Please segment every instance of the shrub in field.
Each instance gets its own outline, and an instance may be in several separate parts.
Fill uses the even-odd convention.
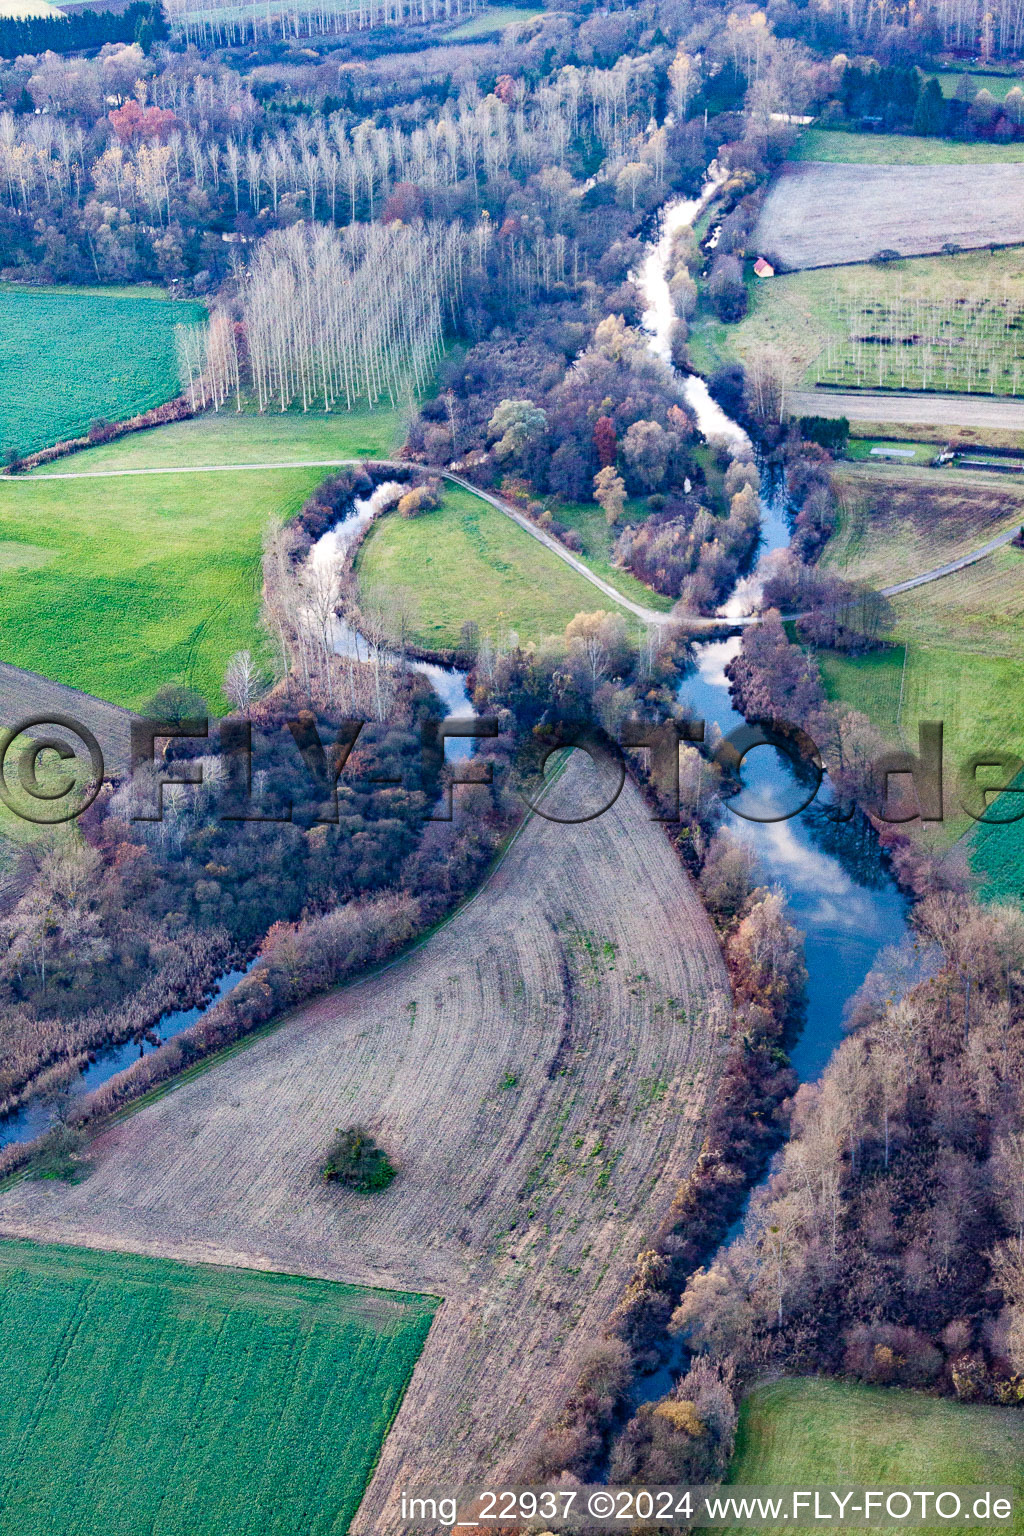
[[[365,1193],[386,1189],[395,1177],[395,1170],[387,1156],[365,1129],[359,1126],[343,1130],[339,1128],[322,1171],[323,1178],[329,1182],[336,1182]]]
[[[84,1139],[81,1129],[59,1120],[55,1126],[40,1140],[29,1165],[29,1173],[32,1178],[73,1182],[86,1171],[79,1157]]]
[[[428,483],[413,487],[400,498],[397,504],[397,511],[405,517],[412,518],[429,511],[435,510],[441,505],[441,482],[432,478]]]

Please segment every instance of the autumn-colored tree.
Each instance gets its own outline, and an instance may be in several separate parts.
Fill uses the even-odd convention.
[[[617,450],[617,439],[614,424],[610,417],[602,415],[596,421],[593,433],[593,440],[601,469],[606,468],[614,464]]]
[[[177,119],[173,111],[152,106],[145,108],[134,98],[130,98],[119,108],[112,109],[108,114],[108,118],[120,143],[130,143],[140,139],[154,139],[164,142],[177,126]]]
[[[621,516],[625,506],[626,495],[624,482],[610,465],[601,469],[594,478],[594,498],[604,511],[608,525],[614,524]]]
[[[411,182],[401,182],[395,185],[385,203],[381,216],[381,223],[400,222],[408,224],[423,216],[424,206],[424,196],[419,186]]]

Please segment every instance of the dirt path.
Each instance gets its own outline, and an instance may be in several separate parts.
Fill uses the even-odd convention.
[[[992,428],[1003,428],[1024,432],[1024,401],[976,396],[951,396],[921,393],[875,394],[860,391],[845,393],[830,390],[792,391],[788,403],[793,416],[815,415],[889,424]]]
[[[95,1172],[76,1188],[19,1184],[0,1193],[0,1233],[440,1293],[445,1299],[353,1530],[356,1536],[388,1536],[397,1531],[396,1489],[510,1475],[523,1448],[562,1401],[583,1343],[598,1333],[620,1294],[644,1238],[666,1212],[675,1186],[693,1165],[725,1044],[727,984],[716,937],[686,875],[631,783],[610,812],[575,828],[532,819],[481,896],[404,963],[298,1010],[281,1029],[113,1128],[95,1145]],[[370,1199],[324,1186],[316,1170],[335,1125],[368,1123],[401,1169],[387,1193]],[[553,793],[569,796],[584,775],[574,761]]]

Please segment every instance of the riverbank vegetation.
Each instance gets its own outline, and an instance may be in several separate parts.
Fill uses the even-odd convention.
[[[5,1241],[0,1247],[0,1335],[12,1375],[0,1414],[6,1445],[7,1497],[26,1536],[48,1536],[57,1529],[126,1535],[145,1523],[179,1535],[229,1527],[243,1536],[329,1532],[348,1527],[421,1350],[437,1307],[431,1297],[373,1290],[287,1275],[183,1264],[131,1255]],[[310,1434],[310,1424],[330,1423],[332,1434]],[[121,1425],[117,1437],[109,1434],[112,1417]]]
[[[860,998],[852,1034],[818,1088],[799,1090],[786,1054],[801,1023],[806,975],[799,934],[721,820],[721,766],[687,745],[673,843],[641,815],[632,783],[607,815],[573,829],[525,816],[517,790],[552,748],[677,725],[685,627],[635,639],[622,616],[571,590],[569,568],[467,493],[380,523],[362,553],[364,659],[338,655],[337,609],[356,595],[309,556],[377,475],[263,468],[283,457],[406,453],[401,487],[446,465],[512,498],[539,524],[687,612],[712,613],[756,555],[758,473],[749,455],[703,439],[678,370],[707,313],[723,328],[744,316],[758,204],[806,116],[899,128],[931,101],[902,54],[974,41],[965,10],[941,3],[927,39],[918,13],[778,16],[716,4],[543,14],[488,40],[437,44],[443,22],[275,38],[194,17],[185,48],[148,33],[93,57],[19,56],[0,64],[0,274],[23,281],[160,281],[211,305],[212,325],[186,339],[189,409],[215,403],[219,416],[92,451],[83,465],[180,467],[182,459],[249,465],[220,475],[22,483],[3,490],[5,537],[35,605],[16,610],[21,662],[135,703],[177,674],[158,706],[197,713],[229,683],[235,741],[254,730],[253,797],[279,819],[226,824],[220,812],[249,776],[218,773],[208,741],[171,742],[163,766],[205,781],[166,790],[164,821],[135,823],[126,787],[102,794],[75,834],[31,869],[2,912],[6,1103],[73,1087],[90,1050],[146,1036],[171,1002],[200,1001],[226,966],[255,957],[247,976],[196,1023],[69,1108],[83,1131],[153,1095],[74,1191],[9,1186],[4,1209],[38,1233],[85,1225],[110,1242],[168,1241],[321,1269],[327,1245],[349,1273],[448,1287],[430,1372],[414,1383],[368,1499],[365,1529],[376,1530],[389,1495],[445,1474],[531,1472],[699,1482],[722,1475],[733,1443],[736,1392],[767,1366],[904,1380],[993,1402],[1020,1397],[1019,1213],[1013,1203],[1022,966],[1019,915],[968,903],[960,875],[902,832],[884,831],[894,870],[919,897],[919,951],[900,955]],[[783,429],[789,374],[767,348],[713,380],[715,397],[777,449],[796,517],[791,563],[771,573],[765,600],[808,599],[794,645],[777,611],[752,628],[730,672],[737,704],[753,719],[787,718],[820,740],[843,811],[867,795],[879,733],[827,701],[810,648],[884,672],[889,607],[814,565],[841,513],[826,456]],[[457,791],[464,819],[433,820],[449,771],[429,745],[444,707],[404,651],[435,624],[474,660],[467,692],[501,731],[466,767],[494,777]],[[695,196],[713,159],[722,175],[699,238],[678,237],[667,275],[677,323],[652,349],[638,276],[656,210],[671,193]],[[386,1148],[401,1176],[372,1201],[317,1178],[339,1110]],[[966,98],[917,136],[944,151],[949,124],[1019,150],[1011,91],[1005,108]],[[667,1400],[629,1412],[631,1376],[669,1357],[671,1319],[699,1356]],[[795,1132],[734,1246],[714,1258],[791,1120]],[[504,853],[501,877],[404,965],[390,964],[451,915]],[[673,807],[654,764],[631,750],[652,811]],[[66,662],[39,627],[44,603],[70,616]],[[454,549],[442,599],[425,592],[442,530]],[[269,689],[255,613],[260,585],[280,684]],[[1005,53],[1013,18],[997,5],[984,50]],[[335,787],[333,778],[352,718],[365,722]],[[938,166],[967,196],[980,167]],[[396,550],[371,603],[366,572]],[[259,565],[262,526],[296,512],[271,539]],[[578,758],[548,793],[580,787]],[[299,412],[320,403],[338,410],[337,426]],[[338,409],[378,399],[381,415]]]

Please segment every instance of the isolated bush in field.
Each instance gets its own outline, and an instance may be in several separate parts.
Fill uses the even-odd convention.
[[[81,1176],[84,1170],[80,1158],[84,1138],[81,1130],[59,1120],[41,1140],[29,1166],[30,1177],[40,1180],[56,1180],[70,1182]]]
[[[386,1189],[395,1176],[396,1171],[387,1156],[364,1128],[355,1127],[344,1130],[338,1129],[322,1171],[324,1181],[341,1183],[347,1187],[363,1192],[372,1192]]]

